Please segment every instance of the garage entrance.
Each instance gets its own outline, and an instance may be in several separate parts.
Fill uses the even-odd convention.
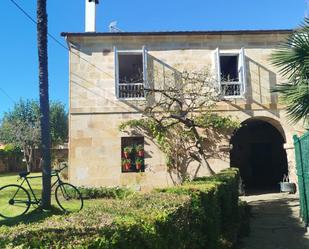
[[[282,179],[284,174],[287,174],[288,170],[287,155],[283,146],[285,142],[283,135],[279,131],[278,129],[268,122],[263,120],[252,118],[254,119],[249,119],[242,123],[242,127],[235,132],[231,139],[232,149],[230,152],[230,163],[232,167],[238,167],[247,191],[266,191],[279,190],[279,183]]]

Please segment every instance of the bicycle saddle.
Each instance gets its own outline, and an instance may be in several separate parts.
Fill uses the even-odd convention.
[[[20,172],[19,175],[20,177],[24,177],[30,174],[30,172],[24,171],[25,172]]]

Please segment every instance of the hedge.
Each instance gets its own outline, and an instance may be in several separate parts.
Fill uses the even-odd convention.
[[[240,214],[238,195],[239,176],[238,169],[234,168],[230,168],[220,172],[220,173],[210,177],[204,177],[198,178],[191,182],[185,184],[179,187],[176,187],[159,190],[161,192],[173,193],[185,195],[189,195],[191,197],[192,219],[191,227],[189,229],[193,235],[188,242],[188,249],[190,244],[197,245],[198,246],[193,248],[205,248],[210,249],[227,248],[231,248],[237,240],[239,230],[241,229],[240,224],[241,219]]]
[[[102,198],[113,199],[123,199],[133,194],[134,192],[132,189],[119,187],[80,187],[78,188],[84,199],[98,199]]]
[[[11,227],[4,226],[0,227],[0,248],[10,248],[20,246],[20,248],[82,248],[123,249],[207,249],[230,248],[236,240],[240,222],[237,191],[238,187],[238,171],[234,169],[228,169],[212,177],[204,178],[176,187],[161,189],[148,194],[135,194],[123,199],[105,199],[96,200],[94,204],[78,213],[66,215],[50,217],[40,222],[29,224],[22,224]]]

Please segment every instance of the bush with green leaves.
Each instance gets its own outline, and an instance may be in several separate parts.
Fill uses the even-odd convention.
[[[128,188],[120,187],[80,187],[78,188],[84,199],[96,199],[100,198],[117,199],[123,199],[134,193],[134,191]]]
[[[91,248],[114,249],[205,249],[230,249],[236,240],[240,225],[240,216],[243,212],[239,211],[237,191],[238,187],[238,170],[228,169],[212,177],[204,178],[179,186],[157,190],[147,194],[141,194],[135,193],[124,199],[99,199],[80,212],[62,216],[55,215],[37,223],[21,224],[11,227],[4,226],[0,227],[0,248],[10,248],[14,247],[25,248]]]
[[[194,218],[190,219],[197,222],[192,224],[189,230],[196,235],[191,237],[191,240],[188,245],[201,243],[199,248],[207,248],[211,249],[222,248],[230,248],[236,242],[238,235],[240,216],[238,205],[238,187],[239,175],[238,170],[234,168],[229,168],[231,169],[224,170],[214,176],[197,178],[194,181],[185,183],[182,186],[158,190],[161,192],[174,193],[182,195],[190,195],[192,199],[192,214]]]

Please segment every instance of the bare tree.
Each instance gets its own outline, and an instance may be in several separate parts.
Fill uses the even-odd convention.
[[[233,130],[239,126],[238,122],[233,120],[229,117],[224,117],[215,113],[215,108],[216,104],[221,98],[220,92],[215,81],[208,70],[202,70],[197,72],[174,72],[160,81],[160,84],[149,83],[150,87],[145,88],[147,99],[143,112],[144,118],[140,120],[132,120],[124,123],[119,127],[123,132],[128,128],[138,129],[156,140],[160,148],[167,156],[167,161],[171,170],[176,170],[184,180],[187,176],[187,168],[191,161],[199,161],[200,167],[204,167],[208,170],[209,174],[214,174],[214,170],[208,162],[208,159],[219,153],[215,144],[219,142],[230,134]]]

